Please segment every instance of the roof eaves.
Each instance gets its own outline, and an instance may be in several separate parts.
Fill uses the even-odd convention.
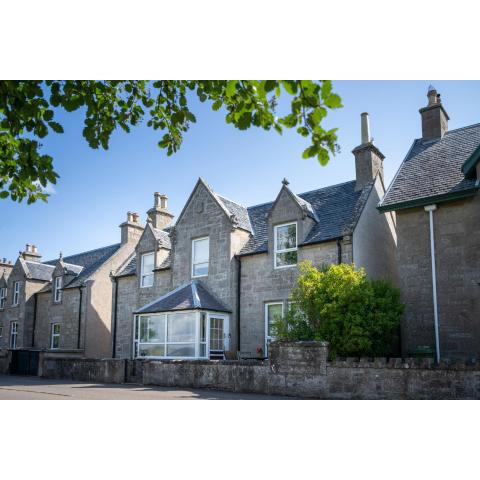
[[[480,160],[480,145],[479,145],[469,158],[465,161],[461,168],[463,173],[467,178],[471,178],[477,164]]]

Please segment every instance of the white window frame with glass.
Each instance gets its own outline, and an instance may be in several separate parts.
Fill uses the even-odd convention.
[[[154,282],[154,274],[153,270],[155,266],[155,252],[150,252],[141,255],[141,277],[140,286],[141,288],[152,287]],[[151,265],[151,271],[149,265],[145,263],[148,259]]]
[[[18,322],[11,322],[10,327],[10,348],[12,349],[16,349],[17,347],[18,326]]]
[[[62,298],[62,277],[60,276],[56,276],[54,280],[54,302],[56,303],[60,303]]]
[[[198,238],[192,240],[192,267],[191,274],[192,278],[196,278],[208,276],[209,270],[209,237],[208,236],[204,237]],[[200,252],[197,246],[206,245],[206,257],[204,252]]]
[[[50,349],[59,349],[60,347],[60,336],[61,328],[60,323],[52,323],[51,326],[51,336]]]
[[[268,358],[268,342],[275,340],[276,337],[271,333],[270,329],[271,323],[274,319],[270,317],[269,313],[270,307],[279,306],[281,307],[281,317],[284,317],[284,301],[277,301],[273,302],[269,302],[265,304],[265,312],[264,316],[265,320],[265,341],[264,356]]]
[[[5,307],[7,295],[7,289],[6,287],[2,287],[1,289],[0,287],[0,310],[3,310]]]
[[[12,306],[17,306],[19,305],[20,289],[20,281],[16,281],[15,283],[14,281],[13,287]]]
[[[274,226],[274,268],[277,269],[284,268],[288,268],[296,266],[298,262],[298,227],[297,222],[290,222]],[[295,228],[295,246],[285,246],[284,242],[279,237],[284,229],[289,227],[293,225]],[[288,260],[280,260],[282,259],[286,259],[290,256],[295,259],[294,263]],[[295,256],[290,254],[295,253]]]
[[[191,310],[184,311],[137,315],[134,320],[133,358],[188,359],[208,359],[210,355],[210,324],[212,319],[223,319],[224,343],[224,350],[229,349],[229,315],[219,314],[211,312]],[[190,326],[183,324],[184,330],[179,329],[175,330],[176,325],[181,319],[191,321]]]

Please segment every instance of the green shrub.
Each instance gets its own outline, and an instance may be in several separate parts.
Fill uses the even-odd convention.
[[[387,281],[368,279],[363,269],[357,269],[351,264],[332,265],[319,269],[315,268],[309,261],[299,265],[300,273],[291,297],[291,306],[283,319],[277,319],[274,326],[276,335],[279,340],[297,341],[302,340],[322,340],[330,342],[330,356],[385,356],[391,354],[397,341],[399,323],[404,307],[400,300],[400,292]]]

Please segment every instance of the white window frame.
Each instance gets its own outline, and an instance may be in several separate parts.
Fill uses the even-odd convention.
[[[144,270],[144,258],[152,256],[153,260],[153,268],[155,268],[155,252],[149,252],[141,255],[140,270],[140,287],[143,288],[148,288],[153,286],[154,284],[154,273],[152,268],[152,271],[147,273]],[[145,282],[146,277],[147,278],[151,278],[151,283],[147,284]]]
[[[192,239],[192,250],[191,259],[192,257],[191,264],[191,276],[192,278],[196,278],[207,277],[209,273],[209,267],[210,249],[209,236],[206,236],[198,238]],[[207,262],[195,262],[195,243],[200,241],[204,241],[205,240],[209,241],[208,242],[208,258]],[[196,264],[197,265],[204,264],[207,263],[207,273],[202,275],[195,275],[194,272]]]
[[[16,349],[17,347],[18,327],[18,322],[14,321],[12,321],[10,325],[10,348],[12,349]]]
[[[269,341],[275,340],[276,337],[269,335],[268,328],[268,307],[270,306],[277,305],[281,305],[282,310],[281,311],[282,318],[283,318],[285,314],[285,310],[284,303],[283,301],[271,301],[273,302],[269,302],[265,303],[264,312],[265,335],[264,350],[264,356],[268,358],[268,345]]]
[[[0,310],[3,310],[5,307],[7,295],[7,289],[6,287],[2,287],[1,289],[0,287]]]
[[[52,323],[51,326],[51,334],[50,345],[50,349],[54,350],[60,348],[60,343],[61,327],[60,323]],[[57,337],[58,339],[58,345],[56,348],[54,345],[54,341]],[[55,333],[55,327],[58,325],[59,329],[58,333]]]
[[[298,222],[290,222],[277,225],[274,226],[274,268],[276,269],[289,268],[297,266],[298,262]],[[295,243],[295,247],[291,248],[284,249],[278,250],[277,245],[277,230],[282,227],[288,226],[290,225],[295,225],[296,233]],[[289,265],[277,266],[277,254],[292,252],[297,251],[297,263]]]
[[[194,310],[187,310],[177,312],[165,312],[154,314],[135,315],[134,318],[133,344],[132,357],[142,359],[185,359],[189,360],[200,359],[210,359],[210,318],[222,318],[224,322],[223,324],[224,336],[224,347],[225,351],[229,349],[229,314]],[[186,313],[195,314],[195,357],[166,356],[139,356],[141,343],[145,345],[151,342],[140,342],[140,325],[142,317],[165,316],[165,341],[160,343],[152,342],[152,344],[164,345],[166,354],[168,345],[189,343],[193,342],[167,342],[167,335],[168,315],[184,314]],[[202,342],[201,336],[200,324],[203,313],[206,317],[206,335]],[[205,344],[205,355],[200,355],[200,348],[201,344]]]
[[[19,305],[20,289],[20,281],[16,281],[15,283],[14,281],[13,287],[12,306],[17,306]]]
[[[56,303],[60,303],[62,299],[62,276],[56,276],[54,279],[54,302]]]

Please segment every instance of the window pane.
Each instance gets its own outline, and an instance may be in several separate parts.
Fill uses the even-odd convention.
[[[148,325],[148,342],[159,343],[163,343],[165,340],[165,316],[151,316]]]
[[[198,240],[194,240],[194,263],[203,263],[208,262],[209,258],[209,238]]]
[[[176,344],[174,345],[167,345],[167,356],[173,357],[177,356],[178,357],[195,357],[195,346],[192,344]]]
[[[204,343],[202,344],[200,344],[199,355],[201,357],[206,357],[206,344]]]
[[[276,304],[274,305],[268,305],[267,308],[268,322],[267,335],[269,336],[273,335],[273,323],[282,317],[282,304]]]
[[[196,314],[172,314],[168,315],[167,340],[169,342],[195,342],[195,326]]]
[[[52,348],[59,348],[59,336],[55,336],[53,337]]]
[[[279,267],[291,265],[296,265],[297,263],[297,251],[294,251],[290,252],[280,253],[276,254],[276,266]]]
[[[54,324],[53,329],[54,334],[60,334],[60,325],[58,324]]]
[[[154,267],[154,255],[153,253],[149,253],[142,256],[142,265],[144,273],[149,273]]]
[[[165,348],[163,344],[159,345],[153,344],[139,344],[139,356],[159,356],[157,357],[165,356]]]
[[[198,264],[194,265],[193,274],[195,276],[209,275],[208,274],[208,270],[209,264],[207,263],[201,263],[203,264]]]
[[[148,340],[148,318],[150,317],[140,317],[139,322],[140,320],[140,341],[143,342],[147,342]]]
[[[290,248],[296,248],[296,224],[290,224],[292,225],[287,225],[276,228],[277,236],[277,250],[282,250]]]

